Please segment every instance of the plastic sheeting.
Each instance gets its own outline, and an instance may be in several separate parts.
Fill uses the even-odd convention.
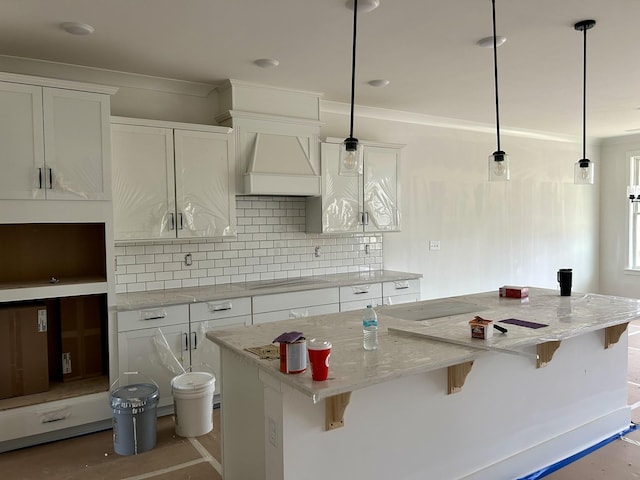
[[[167,238],[213,238],[235,235],[235,204],[231,190],[232,182],[228,152],[228,138],[226,134],[197,131],[185,131],[134,125],[114,125],[112,134],[113,142],[113,179],[115,240],[137,240]]]
[[[340,149],[338,144],[322,144],[323,164],[323,201],[322,220],[324,233],[348,233],[398,230],[400,225],[399,207],[398,202],[397,150],[383,147],[361,146],[361,169],[358,175],[340,173]]]

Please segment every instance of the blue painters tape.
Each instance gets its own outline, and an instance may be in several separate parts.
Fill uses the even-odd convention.
[[[539,470],[524,477],[521,477],[516,480],[537,480],[543,478],[560,469],[589,454],[606,445],[639,428],[639,424],[632,423],[631,426],[623,431],[613,435],[592,446],[585,449],[562,460]]]

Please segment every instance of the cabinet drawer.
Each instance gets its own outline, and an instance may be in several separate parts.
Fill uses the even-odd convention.
[[[328,288],[324,289],[319,289],[258,296],[252,297],[254,318],[256,313],[270,312],[308,307],[335,303],[339,304],[339,293],[338,288]]]
[[[383,305],[396,305],[398,304],[415,302],[420,301],[419,294],[415,293],[413,294],[399,295],[387,296],[383,297]]]
[[[382,295],[382,285],[379,283],[372,283],[370,284],[364,284],[340,287],[340,303],[355,301],[365,301],[370,298],[373,301],[378,300],[379,302]]]
[[[339,312],[339,303],[334,303],[332,304],[297,308],[286,310],[281,310],[269,312],[258,313],[253,315],[253,324],[258,324],[290,319],[294,318],[328,314]]]
[[[122,312],[118,312],[117,316],[118,330],[119,332],[150,328],[162,327],[182,323],[187,323],[189,319],[188,305],[177,305],[171,306],[152,308]]]
[[[340,303],[340,311],[342,312],[355,310],[364,309],[370,304],[373,308],[383,305],[382,297],[377,297],[375,298],[371,298]]]
[[[403,280],[383,282],[382,294],[385,298],[389,296],[399,295],[416,294],[420,297],[420,279],[412,279],[408,280]]]
[[[189,305],[190,317],[190,321],[214,320],[251,314],[251,297],[238,298],[197,303]]]

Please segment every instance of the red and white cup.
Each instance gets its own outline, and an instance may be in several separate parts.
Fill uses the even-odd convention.
[[[327,380],[328,376],[329,367],[332,344],[329,342],[315,339],[311,339],[308,343],[308,348],[309,362],[311,367],[312,377],[313,381],[322,381]]]

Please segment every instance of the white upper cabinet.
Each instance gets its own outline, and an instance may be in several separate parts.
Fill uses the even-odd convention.
[[[110,172],[108,168],[110,152],[110,109],[108,96],[85,92],[47,88],[43,88],[44,119],[45,165],[48,174],[46,197],[52,199],[74,199],[105,200],[111,197]]]
[[[42,87],[2,82],[0,86],[0,109],[3,113],[0,117],[0,162],[3,172],[0,176],[0,198],[7,199],[38,198],[44,198],[44,190],[38,188],[38,173],[42,174],[44,166],[44,146],[42,124]]]
[[[342,174],[340,167],[340,143],[329,142],[321,143],[322,196],[307,199],[307,233],[357,233],[398,231],[400,227],[399,176],[401,145],[379,144],[368,142],[360,142],[359,155],[360,169],[354,174]]]
[[[235,207],[235,193],[233,171],[233,142],[228,128],[162,122],[114,117],[112,121],[112,147],[115,241],[122,241],[187,238],[207,238],[233,236],[236,232]]]
[[[0,80],[9,79],[13,81],[0,81],[0,109],[3,113],[0,119],[0,163],[3,173],[0,183],[0,199],[109,200],[111,192],[109,162],[110,151],[109,122],[109,93],[114,93],[117,89],[95,86],[94,90],[108,93],[81,90],[93,86],[81,84],[0,73]],[[60,84],[62,88],[48,86]],[[21,83],[30,81],[37,84]]]

